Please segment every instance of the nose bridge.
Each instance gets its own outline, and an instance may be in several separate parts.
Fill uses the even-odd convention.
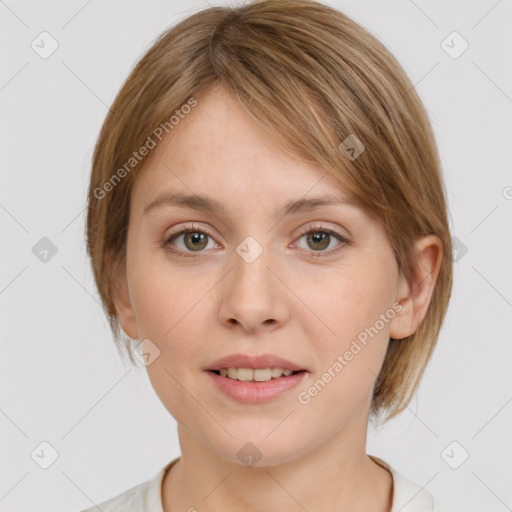
[[[248,330],[253,330],[265,324],[285,322],[287,308],[285,304],[286,300],[274,274],[268,267],[272,268],[276,266],[276,258],[273,258],[270,249],[251,236],[247,236],[235,248],[232,259],[232,269],[230,278],[223,287],[219,312],[221,321],[241,324]]]

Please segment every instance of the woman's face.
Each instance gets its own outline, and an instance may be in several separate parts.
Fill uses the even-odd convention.
[[[347,196],[322,168],[297,163],[276,148],[231,96],[216,88],[197,98],[198,104],[153,151],[151,163],[138,177],[132,190],[127,246],[127,292],[119,307],[121,321],[128,336],[146,343],[148,374],[158,397],[183,429],[212,453],[236,462],[252,451],[270,466],[306,453],[335,438],[358,439],[365,435],[371,395],[398,315],[397,304],[403,283],[383,227],[356,206],[342,203],[293,209],[284,215],[286,203],[330,195],[342,199]],[[281,377],[279,382],[289,388],[272,397],[254,391],[256,387],[275,389],[277,382],[229,382],[232,393],[248,392],[249,398],[238,399],[222,391],[216,382],[227,378],[208,371],[216,360],[234,354],[255,355],[270,354],[290,361],[305,371],[297,377]],[[163,194],[201,195],[222,208],[213,212],[201,207],[201,202],[182,206],[165,200],[146,208]],[[189,228],[191,233],[178,235],[165,244],[178,231]],[[257,368],[271,367],[270,363],[261,363]],[[257,372],[259,378],[266,378],[267,372]],[[294,385],[285,384],[295,378]]]

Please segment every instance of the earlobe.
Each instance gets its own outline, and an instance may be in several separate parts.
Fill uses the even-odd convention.
[[[113,296],[116,312],[116,316],[126,335],[132,339],[138,339],[138,333],[134,309],[132,305],[127,282],[126,270],[123,265],[120,266],[112,265],[110,253],[106,257],[106,263],[108,271],[112,281]]]
[[[415,245],[417,258],[417,262],[413,269],[412,283],[407,283],[405,276],[400,275],[397,297],[396,301],[400,303],[402,309],[397,314],[390,323],[390,338],[397,339],[403,339],[415,333],[427,313],[436,284],[443,256],[443,248],[441,239],[436,235],[427,235],[418,239]]]

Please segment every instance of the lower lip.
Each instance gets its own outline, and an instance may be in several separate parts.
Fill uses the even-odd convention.
[[[241,402],[252,404],[266,402],[272,400],[286,391],[298,385],[305,377],[308,372],[302,371],[292,375],[278,378],[263,382],[246,382],[233,379],[219,375],[211,371],[207,371],[220,391],[231,398]]]

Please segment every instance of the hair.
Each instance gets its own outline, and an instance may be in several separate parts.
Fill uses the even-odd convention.
[[[163,126],[169,133],[169,118],[203,91],[218,84],[232,93],[252,119],[268,133],[282,150],[306,162],[319,163],[373,216],[383,223],[401,273],[411,285],[415,261],[414,243],[418,236],[436,234],[443,243],[443,258],[427,314],[414,334],[401,340],[390,339],[388,349],[371,398],[370,415],[372,419],[387,411],[387,421],[406,409],[419,383],[436,344],[451,294],[453,269],[451,237],[447,217],[446,197],[437,145],[427,113],[413,85],[396,59],[378,39],[342,12],[312,0],[257,0],[237,7],[211,7],[189,16],[161,34],[133,68],[107,114],[94,150],[88,197],[86,228],[87,248],[99,294],[120,354],[126,353],[134,361],[116,313],[115,297],[116,283],[126,275],[126,240],[131,190],[137,175],[148,162],[148,157],[136,161],[133,152],[147,144],[156,127]],[[343,143],[349,138],[363,143],[365,148],[357,158],[348,158]]]

